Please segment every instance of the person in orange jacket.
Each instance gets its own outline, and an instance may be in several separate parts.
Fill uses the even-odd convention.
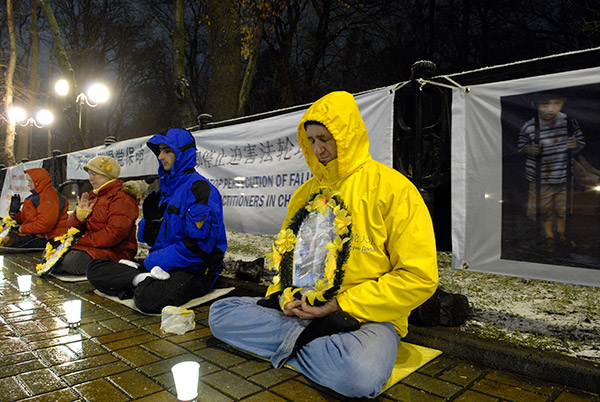
[[[10,215],[20,226],[17,232],[11,233],[3,246],[19,248],[43,248],[49,239],[62,235],[67,232],[68,200],[54,188],[50,174],[42,167],[25,170],[26,177],[32,194],[26,198],[21,205],[19,194],[14,195],[11,200]]]
[[[118,261],[122,259],[133,259],[137,252],[136,223],[139,213],[135,192],[118,179],[120,172],[120,167],[116,160],[107,156],[98,156],[91,159],[84,167],[89,176],[89,180],[93,189],[90,193],[83,193],[78,199],[77,209],[68,217],[68,226],[79,229],[81,234],[74,246],[65,254],[64,259],[55,266],[53,272],[61,274],[85,275],[88,265],[93,259],[108,258]]]

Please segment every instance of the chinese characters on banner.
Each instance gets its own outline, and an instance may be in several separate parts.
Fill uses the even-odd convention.
[[[197,153],[197,170],[222,193],[226,230],[258,234],[274,234],[278,232],[285,217],[287,204],[295,190],[312,176],[297,141],[296,135],[297,125],[306,108],[259,120],[192,132],[196,141]],[[158,168],[157,159],[145,144],[149,136],[68,154],[67,163],[67,178],[86,180],[88,176],[82,167],[95,155],[109,155],[116,159],[121,167],[121,178],[155,175]],[[388,165],[392,165],[393,107],[394,95],[390,86],[355,96],[369,134],[371,155],[377,160]]]

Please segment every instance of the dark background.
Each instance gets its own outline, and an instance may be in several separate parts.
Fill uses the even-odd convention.
[[[220,8],[233,4],[240,16],[240,37],[247,38],[249,26],[261,31],[256,69],[244,116],[312,102],[332,90],[344,90],[354,93],[409,80],[414,61],[431,59],[437,66],[436,74],[449,74],[600,46],[600,5],[598,1],[574,0],[368,0],[240,0],[220,2]],[[101,79],[109,84],[112,94],[108,105],[85,110],[83,121],[88,147],[101,144],[105,137],[112,135],[119,140],[150,135],[170,127],[171,117],[176,115],[172,75],[172,56],[173,0],[49,0],[61,30],[61,36],[77,80],[81,85],[94,79]],[[220,111],[208,106],[209,87],[226,88],[211,74],[210,47],[207,26],[212,17],[208,4],[215,1],[185,0],[186,79],[189,84],[194,114],[207,113],[217,116]],[[60,74],[55,47],[43,14],[38,8],[41,49],[39,70],[41,82],[37,100],[58,111],[56,123],[50,128],[54,147],[66,152],[74,151],[73,129],[59,114],[66,106],[53,95],[53,84]],[[31,74],[31,1],[13,0],[18,50],[15,102],[25,99]],[[0,5],[0,89],[9,55],[5,0]],[[48,129],[32,129],[29,159],[47,157]],[[248,62],[242,45],[239,60],[243,72]]]

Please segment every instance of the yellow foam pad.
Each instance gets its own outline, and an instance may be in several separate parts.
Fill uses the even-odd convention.
[[[421,346],[405,342],[401,342],[397,350],[397,355],[395,364],[391,374],[388,380],[384,386],[381,392],[385,391],[403,379],[429,362],[441,354],[442,354],[442,351]]]

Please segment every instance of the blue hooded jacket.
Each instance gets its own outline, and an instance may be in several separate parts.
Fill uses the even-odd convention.
[[[211,285],[216,281],[227,246],[226,234],[223,219],[222,199],[218,190],[207,180],[195,170],[196,162],[196,151],[195,140],[189,131],[182,129],[169,129],[166,134],[156,134],[146,144],[158,158],[160,152],[159,145],[164,144],[170,147],[175,153],[175,161],[170,171],[166,171],[160,161],[158,172],[160,180],[160,209],[164,210],[163,219],[157,236],[143,264],[149,269],[159,265],[163,270],[184,269],[194,272],[200,272],[207,276],[207,280],[212,281]],[[149,243],[152,239],[144,240],[143,235],[146,222],[143,218],[138,226],[138,240]]]

